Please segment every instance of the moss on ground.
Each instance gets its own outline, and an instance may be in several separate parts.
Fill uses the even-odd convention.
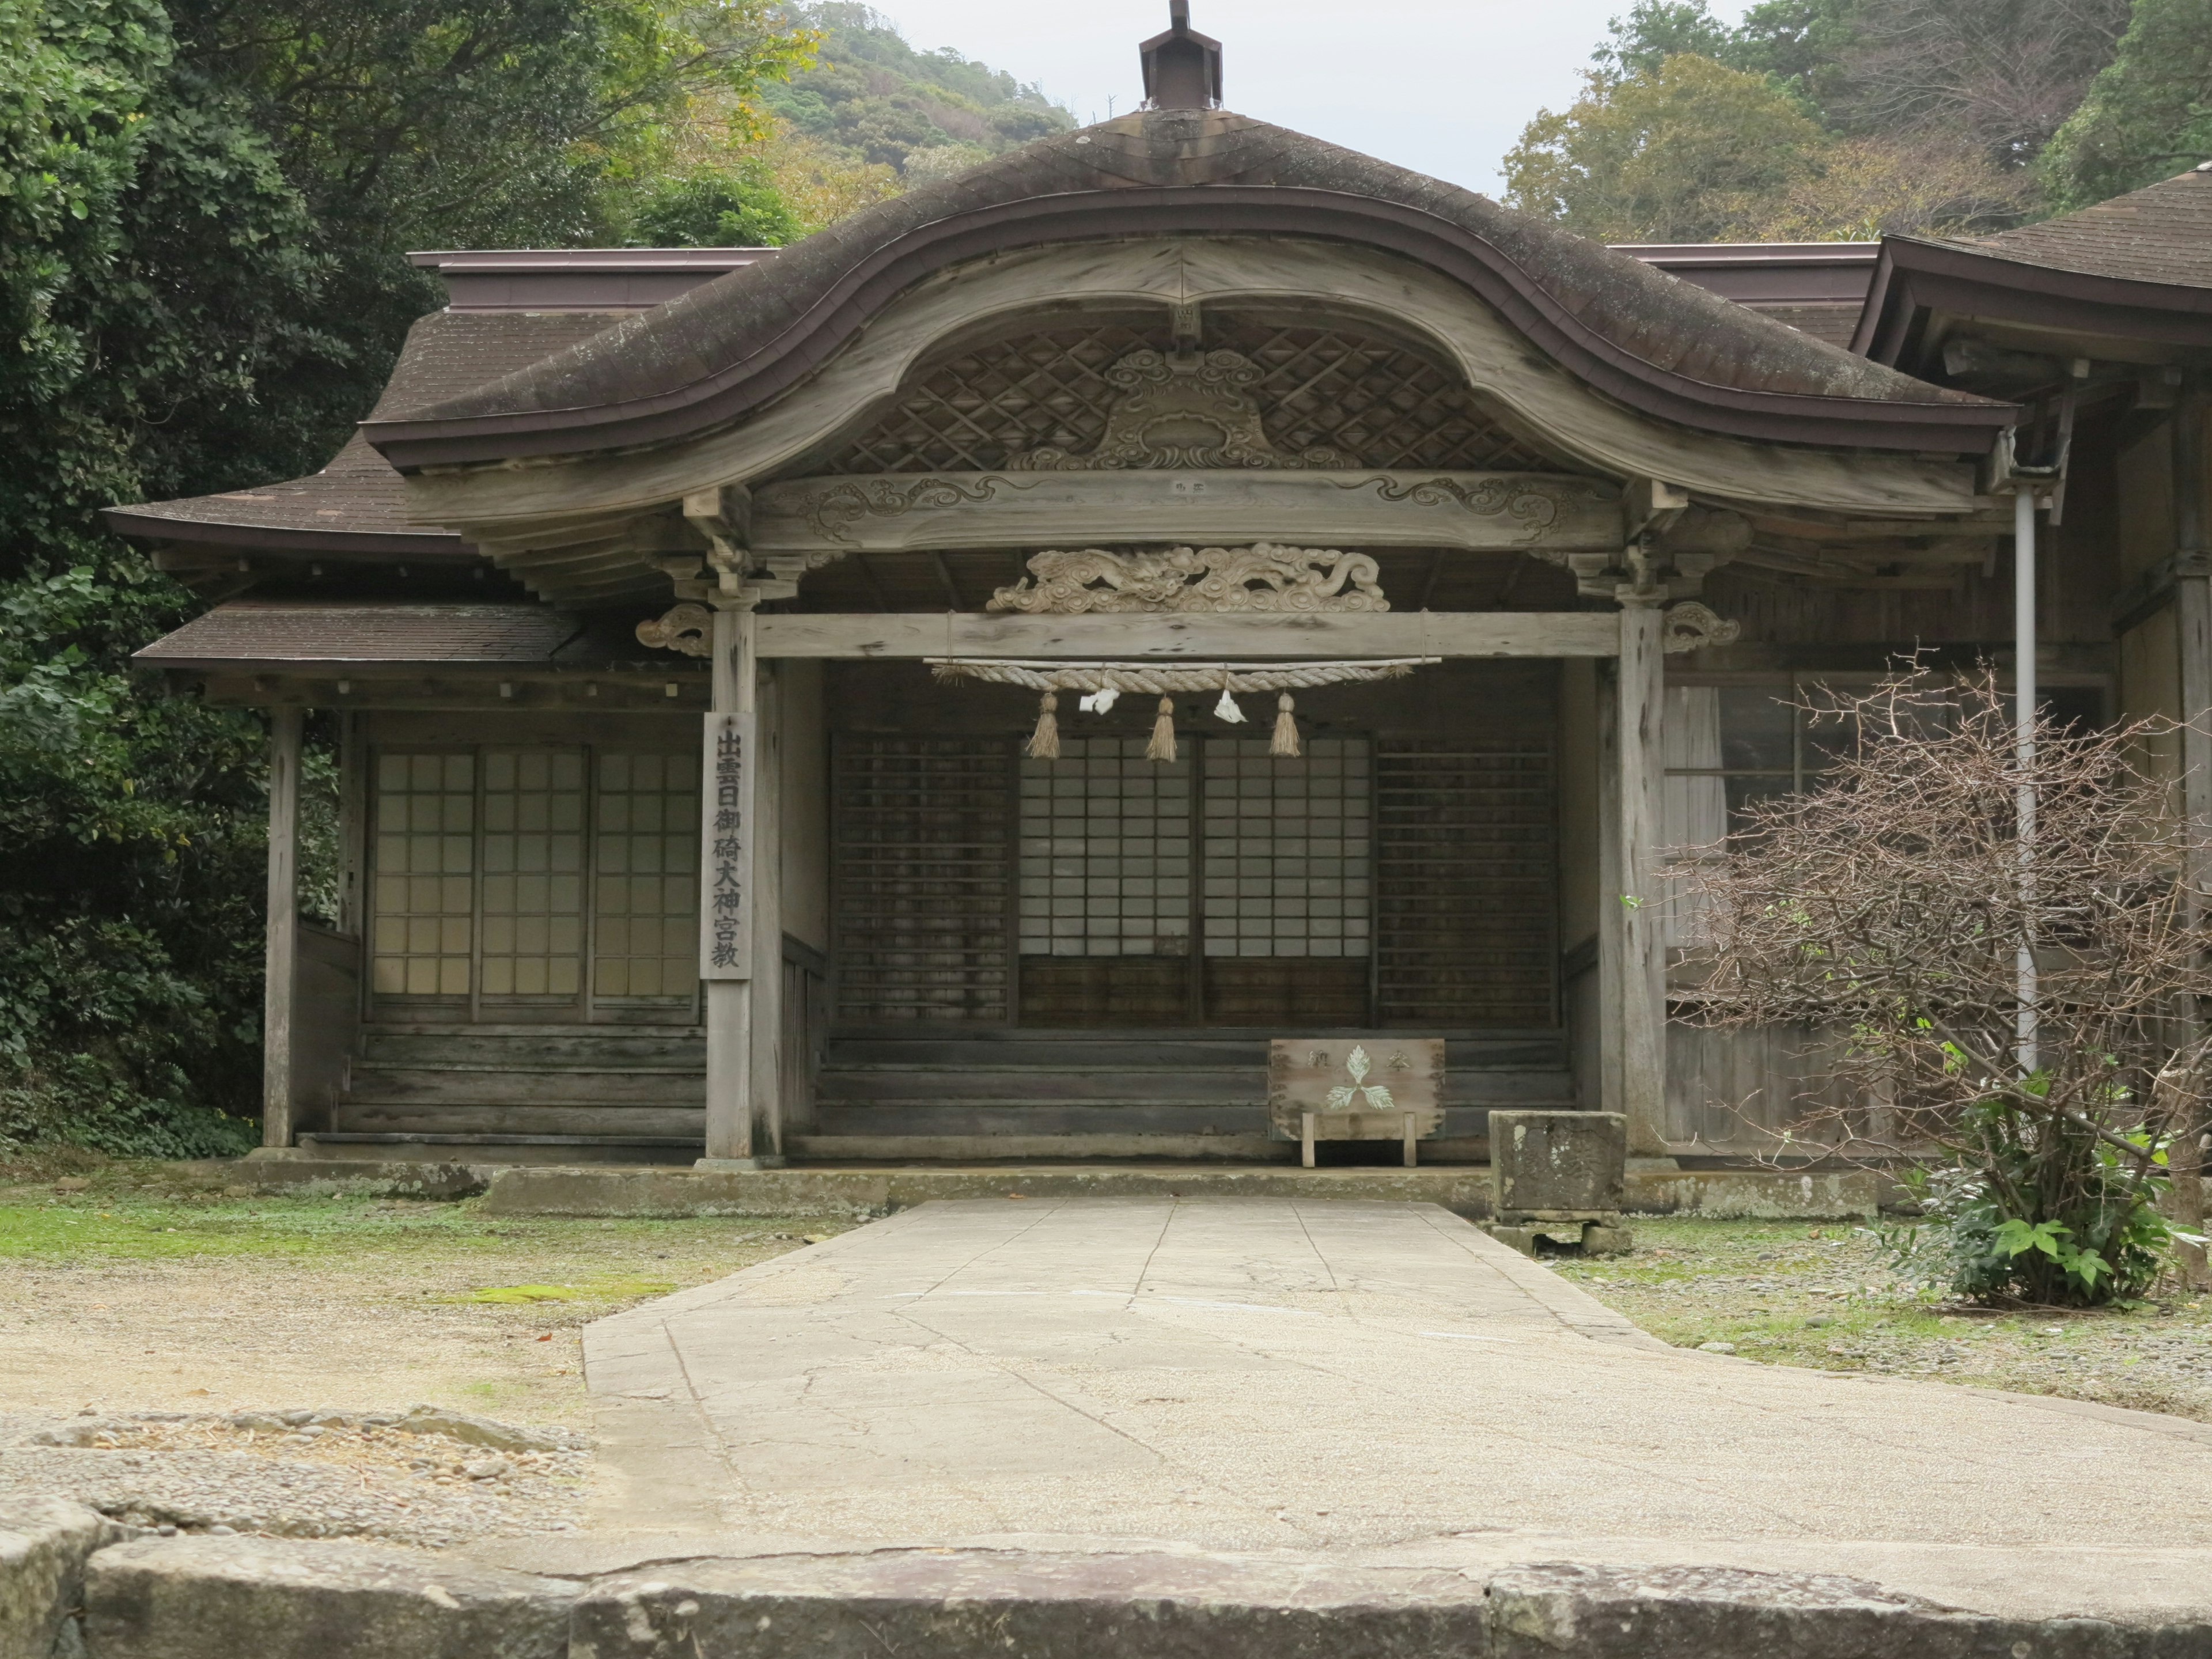
[[[2212,1421],[2212,1297],[2173,1298],[2129,1310],[1986,1313],[1954,1308],[1940,1291],[1899,1275],[1873,1230],[1851,1224],[1645,1218],[1632,1221],[1637,1248],[1628,1258],[1552,1260],[1555,1271],[1654,1334],[1680,1347],[1723,1342],[1747,1359],[1834,1370],[1881,1373],[2091,1401]]]
[[[252,1191],[194,1164],[73,1162],[67,1175],[18,1164],[0,1173],[0,1260],[90,1265],[193,1258],[251,1258],[329,1268],[357,1265],[366,1282],[382,1279],[401,1295],[429,1277],[448,1285],[454,1267],[469,1268],[469,1290],[414,1290],[415,1294],[491,1304],[580,1304],[586,1316],[714,1278],[845,1227],[822,1218],[514,1218],[486,1215],[478,1201]]]

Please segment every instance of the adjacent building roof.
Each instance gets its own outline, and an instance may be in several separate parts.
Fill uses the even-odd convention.
[[[437,404],[586,339],[632,313],[774,252],[758,248],[422,252],[410,258],[445,277],[451,303],[415,322],[372,418],[397,418]],[[242,490],[106,509],[103,517],[116,532],[149,539],[298,550],[317,556],[433,559],[473,557],[459,536],[408,523],[399,475],[357,430],[327,465],[313,475]]]
[[[1820,242],[1810,243],[1613,244],[1614,251],[1712,292],[1838,348],[1848,347],[1856,329],[1881,250],[1879,242]]]
[[[1976,240],[1887,237],[1851,348],[1875,362],[1910,368],[1920,363],[1933,319],[1942,313],[2007,323],[2064,339],[2099,337],[2159,346],[2212,346],[2212,174],[2192,171],[2057,218]]]
[[[480,667],[605,669],[630,663],[661,672],[695,665],[642,647],[621,621],[586,618],[530,604],[447,605],[240,599],[221,605],[135,653],[134,661],[152,668],[254,672],[271,668],[376,671],[432,666],[448,671]]]
[[[1305,136],[1223,111],[1147,111],[1036,143],[855,214],[763,264],[736,270],[538,363],[444,403],[368,422],[369,440],[401,469],[566,453],[670,440],[741,419],[825,362],[890,301],[933,271],[999,250],[1092,237],[1188,234],[1281,235],[1351,240],[1407,253],[1463,282],[1585,382],[1650,415],[1703,428],[1762,439],[1956,453],[1979,452],[2012,416],[2010,406],[1919,382],[1858,358],[1639,262],[1462,189]]]

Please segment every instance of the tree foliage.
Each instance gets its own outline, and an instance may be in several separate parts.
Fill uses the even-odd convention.
[[[1601,70],[1588,76],[1584,95],[1565,112],[1540,113],[1503,163],[1512,204],[1546,214],[1584,235],[1607,241],[1694,241],[1722,239],[1743,215],[1747,204],[1786,187],[1822,140],[1818,125],[1766,81],[1689,53],[1665,57],[1655,68],[1617,78]]]
[[[2081,104],[2059,130],[2041,162],[2044,179],[2055,206],[2075,209],[2160,180],[2212,157],[2212,0],[2139,0],[2113,61],[2098,76]]]
[[[100,506],[229,489],[320,466],[382,386],[406,325],[436,297],[398,254],[409,246],[601,240],[657,199],[665,164],[696,105],[713,98],[725,118],[811,45],[755,0],[0,0],[0,434],[11,462],[0,474],[0,1139],[62,1134],[118,1151],[179,1152],[231,1147],[258,1092],[264,797],[259,721],[135,684],[128,655],[189,615],[193,599],[98,526]],[[727,210],[769,211],[757,192]]]

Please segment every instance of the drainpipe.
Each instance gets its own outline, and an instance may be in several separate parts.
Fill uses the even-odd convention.
[[[2014,495],[2014,612],[2016,680],[2015,753],[2021,780],[2016,792],[2017,836],[2024,915],[2033,908],[2038,794],[2030,779],[2036,754],[2035,727],[2037,701],[2036,526],[2034,494],[2027,479],[2017,479]],[[2038,980],[2031,923],[2027,923],[2017,956],[2017,1054],[2021,1075],[2031,1076],[2038,1067]]]

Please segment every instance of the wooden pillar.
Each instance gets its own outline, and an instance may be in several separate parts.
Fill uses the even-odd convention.
[[[2207,575],[2203,392],[2194,382],[2185,384],[2172,420],[2172,470],[2176,576],[2173,596],[2178,653],[2183,809],[2197,836],[2212,835],[2212,578]],[[2170,1210],[2176,1222],[2191,1233],[2200,1232],[2204,1216],[2203,1158],[2198,1140],[2209,1123],[2200,1096],[2192,1090],[2186,1092],[2179,1110],[2184,1121],[2169,1152]],[[2200,1285],[2206,1279],[2207,1265],[2203,1247],[2184,1247],[2180,1253],[2184,1273]],[[2179,1036],[2186,1042],[2201,1037],[2208,1010],[2185,1010]],[[2188,891],[2201,894],[2212,872],[2191,871]],[[2192,896],[2188,921],[2199,928],[2205,920]]]
[[[746,977],[711,976],[705,978],[706,1111],[704,1166],[754,1167],[751,997]],[[756,713],[756,657],[753,647],[753,615],[749,609],[717,609],[714,616],[710,711],[714,714]],[[708,811],[708,825],[701,838],[701,899],[702,927],[710,927],[714,895],[711,817],[717,790],[714,754],[705,754],[701,790]],[[738,873],[749,890],[754,890],[754,869],[743,866]],[[744,839],[748,855],[756,845],[750,823]],[[757,756],[747,756],[747,763],[757,769]],[[740,971],[749,975],[753,966],[749,959]]]
[[[268,775],[268,823],[263,1115],[263,1146],[284,1148],[292,1143],[292,1081],[293,1023],[297,952],[297,834],[304,710],[289,706],[271,709]]]
[[[1599,662],[1596,711],[1598,834],[1598,1000],[1600,1110],[1625,1113],[1622,1073],[1621,1024],[1619,1016],[1622,996],[1625,908],[1619,900],[1626,887],[1621,876],[1620,836],[1620,664],[1617,659]]]
[[[781,820],[782,744],[781,684],[775,665],[763,662],[757,665],[757,771],[753,793],[754,963],[750,983],[750,1090],[755,1155],[762,1164],[782,1161],[782,951]]]
[[[1663,705],[1662,616],[1657,605],[1630,604],[1623,606],[1614,739],[1617,755],[1616,884],[1607,895],[1608,907],[1618,913],[1617,1010],[1620,1110],[1627,1115],[1629,1151],[1638,1156],[1665,1156],[1666,1031],[1664,945],[1658,867],[1663,769],[1661,729]]]
[[[339,933],[362,941],[363,975],[366,972],[367,929],[364,899],[368,795],[368,746],[363,738],[363,717],[356,712],[339,714],[339,865],[337,922]]]

